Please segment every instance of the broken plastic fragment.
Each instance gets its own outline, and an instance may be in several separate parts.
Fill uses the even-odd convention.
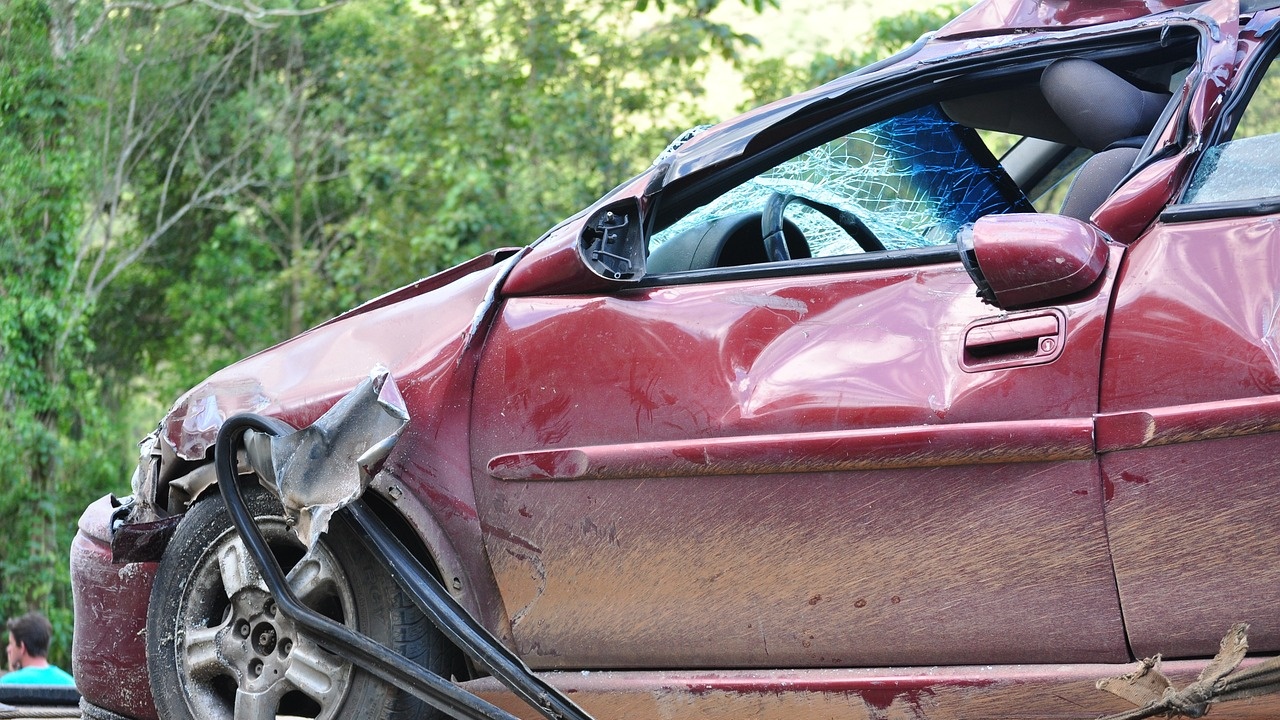
[[[376,366],[366,380],[341,399],[312,425],[291,434],[272,438],[270,442],[271,471],[265,479],[275,484],[287,516],[294,521],[294,531],[309,549],[325,531],[333,514],[363,494],[372,478],[379,470],[408,423],[409,417],[404,401],[386,367]]]
[[[266,396],[260,383],[251,377],[217,382],[207,381],[179,399],[160,428],[160,436],[180,459],[204,462],[208,450],[214,446],[219,432],[228,414],[239,412],[258,413],[272,404]]]
[[[194,455],[202,455],[205,449],[212,445],[225,418],[215,395],[209,395],[200,400],[193,401],[181,425],[182,437],[187,440],[182,449]]]

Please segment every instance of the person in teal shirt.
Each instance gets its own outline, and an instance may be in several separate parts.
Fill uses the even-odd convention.
[[[59,668],[48,663],[46,657],[52,633],[51,624],[45,616],[35,611],[7,621],[8,636],[7,655],[9,672],[0,677],[0,684],[13,684],[51,686],[74,686],[74,680],[72,676]]]

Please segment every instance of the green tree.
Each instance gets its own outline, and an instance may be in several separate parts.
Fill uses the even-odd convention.
[[[0,158],[0,267],[6,268],[0,282],[0,403],[0,512],[9,520],[0,547],[4,577],[0,584],[0,608],[8,617],[35,608],[49,615],[63,644],[70,636],[70,597],[66,580],[66,558],[79,507],[101,490],[120,465],[99,455],[103,424],[95,397],[99,390],[83,362],[90,347],[82,314],[63,297],[74,256],[73,239],[82,215],[81,181],[89,157],[75,142],[73,117],[78,105],[68,70],[55,61],[49,43],[47,8],[33,0],[16,0],[0,8]],[[65,662],[65,643],[53,652],[54,662]]]
[[[116,308],[98,336],[100,355],[114,367],[145,368],[157,396],[170,397],[223,364],[303,329],[367,298],[493,247],[526,243],[648,162],[686,122],[672,111],[692,99],[706,59],[752,41],[706,19],[713,3],[669,4],[664,14],[638,30],[632,4],[591,2],[543,3],[509,0],[409,3],[392,0],[365,0],[319,15],[279,22],[274,32],[255,36],[259,81],[222,100],[204,130],[223,129],[218,137],[252,140],[253,182],[225,197],[217,210],[187,216],[181,248],[154,247],[123,271],[123,282],[98,302]],[[154,308],[155,319],[144,337],[124,324],[131,308]],[[196,217],[216,221],[216,227],[195,226]]]
[[[876,19],[868,33],[853,48],[838,54],[819,53],[805,66],[794,66],[780,58],[769,58],[752,65],[743,80],[752,97],[750,104],[761,104],[830,81],[905,49],[922,36],[940,28],[972,4],[965,0],[950,0],[922,10],[912,10]]]
[[[135,328],[119,337],[102,334],[105,292],[123,287],[120,280],[144,259],[161,253],[182,261],[194,253],[171,240],[183,231],[218,227],[205,218],[226,215],[222,205],[260,177],[247,131],[229,137],[212,113],[259,75],[257,35],[268,31],[201,7],[175,7],[160,13],[98,8],[94,18],[79,18],[76,3],[54,0],[17,0],[0,6],[0,170],[0,403],[0,511],[11,519],[1,543],[0,611],[10,616],[34,607],[51,616],[57,638],[50,657],[63,665],[72,631],[67,557],[79,510],[108,489],[123,490],[132,439],[117,431],[112,403],[123,394],[112,381],[130,378],[125,371],[102,372],[95,358],[124,356],[118,349],[146,332]],[[155,294],[131,292],[144,300]]]
[[[351,112],[353,136],[347,145],[352,185],[367,201],[347,226],[356,241],[342,259],[346,279],[358,280],[350,300],[426,274],[492,247],[528,244],[552,225],[646,165],[674,134],[688,126],[708,57],[733,54],[754,40],[707,19],[716,2],[666,3],[664,15],[640,26],[631,3],[572,1],[548,3],[519,0],[408,3],[384,0],[347,5],[332,14],[318,31],[318,39],[328,45],[325,76],[329,91]]]

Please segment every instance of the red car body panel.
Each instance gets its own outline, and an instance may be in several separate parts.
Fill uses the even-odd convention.
[[[437,414],[415,413],[379,477],[380,487],[419,532],[448,580],[468,589],[464,604],[491,597],[492,580],[483,553],[472,487],[467,477],[466,425],[474,360],[474,341],[506,264],[490,265],[431,292],[414,295],[403,301],[326,324],[219,372],[182,399],[167,421],[167,438],[181,449],[204,440],[184,431],[195,411],[215,401],[221,418],[244,410],[274,416],[297,428],[309,425],[380,363],[401,379],[399,389],[409,407],[438,408]],[[484,622],[499,628],[504,623],[501,608],[493,603],[467,607]]]
[[[1104,23],[1159,24],[1146,16],[1190,3],[988,0],[979,3],[907,58],[770,105],[708,131],[510,259],[498,252],[379,298],[300,336],[221,371],[183,397],[163,423],[161,436],[181,459],[202,461],[224,419],[240,411],[270,414],[298,427],[311,423],[379,363],[390,368],[411,411],[410,425],[371,488],[403,516],[461,603],[499,638],[598,717],[1004,717],[1094,715],[1127,707],[1094,687],[1095,680],[1128,671],[1134,656],[1208,657],[1232,621],[1249,620],[1252,651],[1280,654],[1276,552],[1280,413],[1280,237],[1274,216],[1171,222],[1157,218],[1183,188],[1240,67],[1253,58],[1280,13],[1261,12],[1238,33],[1238,2],[1215,0],[1178,16],[1203,32],[1199,60],[1149,144],[1155,152],[1091,216],[1105,236],[1101,279],[1084,291],[1010,313],[983,303],[959,259],[880,269],[834,267],[823,272],[655,285],[605,278],[583,260],[583,229],[598,210],[624,204],[649,213],[663,189],[689,184],[747,156],[830,103],[953,57],[980,58],[999,49],[1105,35]],[[110,502],[88,508],[71,553],[76,602],[75,667],[84,698],[98,707],[141,720],[154,719],[141,635],[154,565],[111,565]],[[1214,708],[1214,717],[1274,717],[1280,702],[1260,699]],[[464,685],[514,711],[532,716],[490,680]],[[1179,659],[1164,668],[1180,684],[1192,680],[1204,661]]]
[[[239,412],[257,412],[274,416],[298,428],[310,424],[365,376],[374,364],[383,364],[399,377],[423,378],[416,383],[438,385],[453,369],[450,363],[457,361],[484,312],[499,274],[498,259],[511,251],[496,251],[381,297],[287,341],[221,370],[180,398],[165,418],[162,437],[182,458],[201,461],[212,446],[223,420]],[[411,393],[432,392],[433,387],[406,389]]]
[[[430,556],[470,612],[501,635],[507,623],[484,554],[468,471],[466,424],[455,421],[467,417],[476,329],[482,325],[497,284],[511,262],[496,263],[503,253],[494,253],[440,275],[453,282],[424,281],[395,293],[395,302],[374,301],[280,345],[220,371],[179,399],[161,429],[180,457],[199,458],[211,447],[223,419],[244,411],[273,415],[299,428],[310,424],[380,363],[405,379],[399,387],[407,403],[441,409],[437,414],[416,414],[379,477],[377,491],[387,497],[419,536]],[[70,558],[78,624],[74,644],[75,667],[84,669],[80,692],[98,707],[141,720],[156,717],[146,678],[144,628],[154,564],[111,565],[109,527],[112,508],[104,499],[85,510]],[[113,655],[98,654],[109,647]]]
[[[1026,314],[1003,314],[980,302],[958,260],[940,266],[646,289],[621,294],[509,299],[490,335],[476,381],[472,442],[477,497],[487,545],[519,650],[541,667],[637,667],[673,658],[679,667],[763,667],[876,666],[900,664],[929,646],[939,664],[1028,662],[1056,645],[1062,662],[1119,661],[1127,655],[1101,519],[1101,487],[1090,439],[1097,396],[1079,389],[1095,386],[1110,283],[1124,250],[1113,246],[1109,275],[1090,295],[1056,309],[1066,330],[1063,352],[1053,363],[1013,362],[998,348],[986,347],[990,370],[962,371],[966,327],[980,319],[1015,327]],[[945,613],[954,632],[939,639],[929,619]],[[961,526],[970,563],[953,556]]]
[[[1101,409],[1124,427],[1101,460],[1109,484],[1107,522],[1130,639],[1136,653],[1207,655],[1217,651],[1213,628],[1224,621],[1251,617],[1250,646],[1259,651],[1280,652],[1280,624],[1274,614],[1280,575],[1270,544],[1280,527],[1273,501],[1280,489],[1280,444],[1274,431],[1280,426],[1280,328],[1280,232],[1274,219],[1254,217],[1159,225],[1134,245],[1121,277],[1104,362]],[[1228,483],[1229,493],[1212,489],[1220,482]]]
[[[70,575],[74,589],[74,613],[77,623],[73,637],[72,672],[80,693],[99,707],[140,720],[159,720],[149,685],[145,682],[146,664],[146,609],[157,563],[113,564],[110,543],[110,520],[114,507],[109,498],[104,497],[88,507],[81,518],[71,551]]]

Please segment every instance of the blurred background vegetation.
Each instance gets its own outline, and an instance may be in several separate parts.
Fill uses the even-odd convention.
[[[139,440],[180,393],[219,367],[298,332],[359,302],[496,246],[523,245],[643,167],[681,130],[814,85],[900,49],[962,10],[959,4],[850,0],[355,0],[340,4],[256,5],[194,0],[116,1],[10,0],[0,4],[0,480],[1,611],[8,618],[34,608],[44,611],[56,625],[52,661],[67,668],[72,622],[66,559],[83,506],[107,492],[126,494]]]

